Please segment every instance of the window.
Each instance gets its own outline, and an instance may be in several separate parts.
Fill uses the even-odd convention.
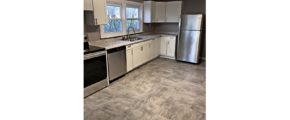
[[[104,33],[117,32],[122,32],[122,26],[121,11],[121,6],[117,4],[109,4],[108,3],[107,8],[108,24],[104,25]]]
[[[143,31],[143,19],[142,15],[143,11],[143,3],[136,2],[124,0],[109,0],[107,3],[106,7],[108,20],[107,24],[101,25],[100,26],[100,32],[101,38],[107,38],[111,37],[122,36],[127,34],[127,29],[128,27],[132,27],[134,28],[136,33],[144,32]]]
[[[126,29],[129,27],[133,27],[135,30],[136,31],[140,31],[140,25],[141,21],[139,13],[139,7],[135,6],[133,6],[127,5],[126,10],[126,24],[127,28]]]

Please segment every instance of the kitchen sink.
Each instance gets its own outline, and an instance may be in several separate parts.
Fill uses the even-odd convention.
[[[129,40],[131,41],[142,40],[143,38],[138,37],[134,37]]]
[[[144,38],[137,37],[133,37],[129,39],[125,39],[125,41],[135,41],[142,40]]]

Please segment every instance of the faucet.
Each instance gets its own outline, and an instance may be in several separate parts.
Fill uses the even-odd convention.
[[[130,33],[129,35],[130,29],[130,28],[133,29],[134,34],[135,34],[135,30],[134,27],[130,26],[129,26],[127,30],[127,40],[128,38],[131,42]]]

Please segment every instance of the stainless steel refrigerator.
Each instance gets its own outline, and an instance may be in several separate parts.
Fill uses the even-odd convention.
[[[179,35],[176,48],[176,58],[177,60],[182,61],[193,63],[197,63],[199,62],[198,58],[199,56],[200,42],[202,27],[202,23],[203,15],[201,14],[189,14],[185,15],[182,15],[181,18],[179,25],[180,27]]]

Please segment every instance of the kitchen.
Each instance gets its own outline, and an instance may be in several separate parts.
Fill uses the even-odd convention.
[[[24,119],[33,120],[45,119],[54,120],[195,120],[290,120],[289,112],[290,104],[289,90],[290,78],[289,72],[290,64],[289,48],[290,9],[288,1],[264,1],[242,0],[238,1],[222,0],[206,0],[206,9],[204,0],[86,0],[82,1],[58,0],[41,1],[37,0],[17,0],[9,1],[1,1],[1,64],[0,86],[1,96],[1,120],[20,120]]]
[[[179,119],[190,119],[205,120],[205,1],[199,0],[192,1],[188,0],[160,0],[154,1],[132,0],[84,0],[84,104],[84,116],[86,120],[97,119]]]

